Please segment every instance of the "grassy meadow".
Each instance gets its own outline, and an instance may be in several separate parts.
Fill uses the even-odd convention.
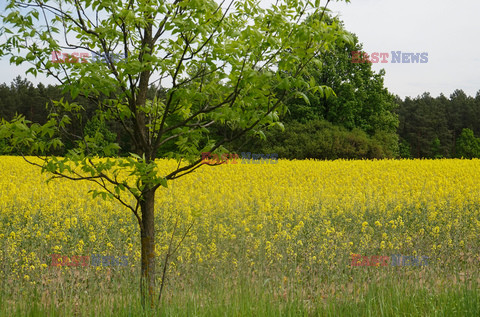
[[[480,316],[480,160],[462,160],[296,161],[279,160],[277,164],[227,164],[215,167],[206,166],[156,191],[156,227],[157,277],[160,285],[162,265],[176,223],[173,245],[177,244],[193,220],[193,226],[169,264],[165,292],[157,312],[142,311],[139,298],[140,253],[138,225],[133,213],[115,201],[93,198],[87,192],[95,186],[91,183],[56,179],[46,183],[49,176],[17,157],[0,156],[0,316],[362,316]],[[400,255],[429,258],[427,265],[352,265],[353,254],[371,257]],[[69,265],[78,257],[96,255],[126,259],[125,265]],[[176,161],[158,160],[159,171],[170,171],[176,167]],[[52,254],[59,265],[52,266]]]

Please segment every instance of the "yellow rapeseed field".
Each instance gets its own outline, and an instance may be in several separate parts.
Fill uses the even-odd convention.
[[[480,160],[461,160],[295,161],[279,160],[277,164],[229,164],[213,167],[206,166],[158,190],[156,207],[157,253],[160,263],[165,253],[177,216],[180,224],[174,241],[179,241],[185,230],[194,219],[195,224],[172,260],[169,270],[171,275],[178,278],[200,269],[212,278],[221,273],[232,274],[237,271],[265,272],[280,279],[288,274],[301,280],[319,273],[344,272],[351,269],[351,254],[391,256],[395,254],[428,256],[430,266],[478,265],[480,248]],[[135,271],[139,266],[139,234],[135,217],[117,202],[94,199],[86,192],[94,186],[88,182],[74,182],[62,179],[45,183],[48,176],[18,157],[0,157],[0,268],[12,286],[18,281],[31,285],[48,283],[52,253],[68,256],[98,254],[128,257],[128,267],[115,268]],[[175,161],[158,160],[160,171],[171,171],[176,165]],[[56,269],[61,271],[93,269],[64,266]],[[106,267],[95,267],[92,274],[100,274]]]

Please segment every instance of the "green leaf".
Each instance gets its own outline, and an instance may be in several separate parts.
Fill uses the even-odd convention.
[[[161,178],[160,177],[159,182],[161,185],[162,186],[166,188],[168,188],[167,179],[165,178]]]
[[[308,97],[303,92],[297,91],[295,95],[297,96],[295,97],[301,97],[305,102],[306,103],[309,105],[310,105],[310,102]]]

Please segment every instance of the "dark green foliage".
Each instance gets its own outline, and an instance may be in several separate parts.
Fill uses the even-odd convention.
[[[428,158],[455,157],[466,157],[457,143],[462,132],[466,128],[470,129],[474,135],[480,135],[480,91],[475,98],[468,96],[461,90],[456,90],[448,99],[443,94],[435,98],[431,97],[429,93],[424,93],[423,95],[413,99],[407,97],[404,101],[398,100],[399,106],[398,111],[400,122],[398,133],[401,140],[402,157]],[[476,157],[480,157],[472,152],[467,152]]]
[[[0,155],[3,155],[10,154],[10,152],[8,148],[8,145],[6,141],[2,139],[0,139]]]
[[[462,130],[462,132],[457,140],[456,151],[457,157],[461,157],[470,159],[473,158],[480,158],[480,138],[476,138],[473,131],[467,128]]]
[[[10,120],[14,117],[16,113],[23,114],[28,120],[44,124],[47,120],[47,115],[46,104],[49,100],[47,96],[48,94],[53,95],[54,88],[52,86],[46,87],[40,83],[37,87],[33,86],[31,82],[18,76],[14,79],[9,88],[5,83],[0,85],[0,117],[6,120]]]
[[[104,120],[101,116],[95,116],[88,121],[85,125],[84,130],[84,135],[86,143],[88,144],[90,153],[101,156],[113,156],[118,154],[118,148],[112,148],[110,145],[115,143],[117,137],[116,133],[112,132]]]
[[[408,159],[412,158],[411,152],[411,148],[408,142],[402,139],[399,142],[399,157]]]
[[[361,129],[355,128],[351,131],[343,127],[335,125],[324,120],[313,120],[305,123],[293,122],[286,125],[284,133],[277,129],[270,132],[267,138],[267,143],[264,148],[265,153],[278,153],[279,157],[290,159],[337,159],[341,158],[350,159],[375,158],[393,157],[395,152],[387,149],[393,145],[388,142],[395,144],[397,140],[391,140],[383,135],[378,135],[371,137]]]
[[[442,95],[436,98],[431,97],[428,93],[413,99],[408,97],[403,100],[396,98],[399,107],[396,111],[400,120],[398,130],[400,142],[396,143],[397,135],[381,129],[372,135],[367,134],[370,141],[382,146],[380,153],[384,153],[385,157],[400,157],[404,158],[479,157],[465,142],[467,136],[462,134],[465,128],[471,130],[474,135],[480,135],[480,91],[475,98],[466,96],[461,90],[457,90],[449,99]],[[39,83],[36,88],[28,80],[17,77],[10,85],[0,84],[0,107],[1,119],[10,120],[18,113],[23,115],[27,120],[43,124],[52,108],[51,100],[64,99],[71,102],[71,97],[67,94],[63,94],[58,86],[45,86]],[[133,148],[129,142],[128,137],[116,122],[93,123],[95,104],[87,99],[82,101],[88,111],[84,118],[73,118],[72,122],[61,134],[62,142],[66,145],[64,150],[54,152],[58,155],[63,155],[65,151],[74,147],[76,141],[73,136],[88,131],[91,138],[96,136],[94,125],[100,128],[99,132],[110,144],[116,140],[124,150],[119,155],[127,155]],[[314,105],[317,94],[309,96],[311,106],[297,99],[289,105],[289,111],[285,118],[287,130],[292,126],[296,127],[300,122],[304,124],[311,121],[321,121],[323,117]],[[296,144],[287,140],[288,133],[281,139],[279,130],[271,133],[267,131],[266,136],[274,138],[266,143],[259,138],[248,137],[234,143],[232,149],[253,151],[257,153],[271,151],[273,144],[280,149],[284,144]],[[4,140],[0,140],[0,154],[18,154],[17,150],[9,148]],[[174,152],[177,147],[173,141],[165,144],[159,156],[164,156],[168,153]],[[342,157],[339,151],[335,154],[327,153],[323,156],[312,153],[304,157]],[[301,158],[287,153],[305,153],[306,149],[282,152],[289,158]],[[215,133],[221,138],[229,131],[219,127]],[[358,134],[359,127],[354,131],[343,125],[344,130]],[[338,99],[342,94],[337,91],[337,97],[329,97]],[[336,123],[337,128],[343,127],[341,123]],[[100,154],[101,149],[96,149],[94,153]],[[352,157],[350,152],[346,151],[348,157]],[[154,94],[150,93],[150,98],[155,98]],[[304,138],[308,138],[309,133],[305,133]],[[110,128],[105,131],[101,126]],[[458,146],[460,139],[463,144]]]
[[[362,45],[353,33],[353,43],[337,43],[334,53],[325,53],[313,64],[309,68],[309,72],[319,84],[331,87],[334,93],[327,90],[314,92],[305,92],[308,98],[308,103],[302,98],[293,99],[289,105],[289,114],[284,118],[288,120],[295,120],[301,122],[306,122],[313,119],[323,119],[337,125],[343,126],[348,129],[359,128],[371,136],[380,131],[387,133],[395,134],[398,126],[398,119],[394,111],[398,107],[394,97],[384,86],[383,78],[386,73],[382,70],[377,73],[372,70],[372,64],[366,63],[352,63],[352,52],[362,50]],[[337,23],[343,28],[343,23],[333,18],[330,23]]]
[[[443,156],[441,153],[441,143],[438,137],[434,139],[431,146],[431,152],[434,158],[443,158]]]

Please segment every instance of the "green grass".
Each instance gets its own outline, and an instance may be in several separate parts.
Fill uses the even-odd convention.
[[[319,308],[316,313],[320,316],[478,316],[480,313],[480,296],[477,287],[470,288],[465,285],[442,290],[437,293],[433,293],[426,289],[418,289],[413,291],[409,288],[403,288],[396,285],[372,285],[364,295],[358,302],[350,301],[330,301],[324,306]]]
[[[19,288],[12,293],[3,288],[0,301],[0,316],[476,316],[480,315],[480,295],[478,291],[479,274],[464,278],[458,276],[447,278],[433,270],[427,271],[407,271],[393,270],[389,271],[359,270],[352,271],[351,281],[336,282],[335,284],[313,285],[311,281],[298,284],[284,280],[274,281],[246,274],[230,280],[227,275],[208,281],[191,277],[191,283],[187,283],[185,279],[172,279],[160,307],[155,311],[144,310],[140,304],[135,272],[128,274],[123,273],[110,280],[110,284],[90,285],[95,279],[78,281],[77,284],[59,283],[56,292],[43,286]]]

